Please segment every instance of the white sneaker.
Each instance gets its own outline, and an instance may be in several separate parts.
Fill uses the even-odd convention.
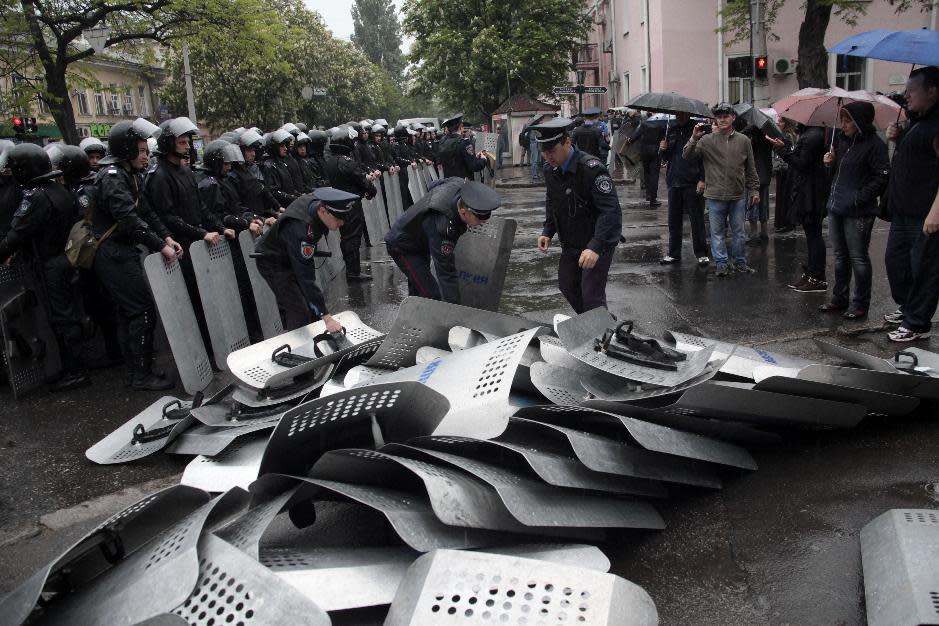
[[[702,256],[697,259],[697,260],[699,267],[707,267],[710,263],[710,258],[706,256]]]
[[[901,326],[896,330],[888,333],[888,338],[894,342],[908,342],[928,338],[929,336],[929,331],[920,333],[910,330],[902,326]]]
[[[890,313],[884,314],[883,318],[885,322],[892,324],[901,324],[903,321],[903,314],[901,309],[897,309],[896,311]]]
[[[660,265],[666,265],[678,263],[680,262],[680,259],[667,255],[660,260]]]

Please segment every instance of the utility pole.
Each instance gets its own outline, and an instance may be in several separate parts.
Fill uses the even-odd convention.
[[[188,43],[184,40],[182,43],[182,49],[184,72],[185,85],[188,109],[188,117],[194,123],[198,124],[194,102],[193,88],[192,83],[189,59],[189,50]]]
[[[584,83],[586,78],[586,70],[576,70],[575,74],[577,78],[576,92],[578,96],[578,114],[583,115],[583,96],[585,91],[585,87]]]
[[[767,50],[764,11],[764,0],[750,0],[751,50],[751,59],[755,60],[759,57],[767,57]],[[759,78],[754,70],[753,81],[753,107],[758,108],[767,108],[770,103],[768,78]]]

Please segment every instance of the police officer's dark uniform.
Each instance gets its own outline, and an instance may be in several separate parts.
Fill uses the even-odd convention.
[[[64,390],[90,384],[81,357],[82,331],[81,327],[82,311],[73,284],[75,272],[64,253],[70,230],[75,222],[76,206],[73,197],[65,187],[53,179],[62,173],[53,169],[48,154],[35,144],[23,143],[11,149],[6,159],[14,177],[23,187],[21,203],[14,214],[9,232],[0,243],[0,264],[17,253],[17,263],[24,263],[39,276],[43,286],[43,292],[50,314],[50,322],[58,343],[63,366],[63,375],[56,383],[53,389]]]
[[[319,130],[313,130],[308,133],[310,140],[306,162],[313,178],[313,188],[329,186],[329,181],[326,169],[325,149],[328,142],[328,135],[325,131]]]
[[[214,221],[221,222],[222,226],[233,230],[237,233],[247,229],[253,219],[259,218],[242,205],[238,192],[224,171],[224,163],[244,162],[239,148],[224,140],[219,139],[211,142],[205,147],[202,164],[193,170],[197,173],[199,198],[205,211],[213,216]]]
[[[301,194],[309,192],[313,187],[307,188],[307,181],[304,176],[299,157],[295,155],[295,150],[300,131],[298,127],[292,123],[287,123],[281,128],[288,132],[292,138],[287,154],[284,158],[294,188]]]
[[[312,141],[308,134],[304,132],[300,132],[297,137],[293,147],[293,155],[300,168],[303,184],[303,188],[305,192],[309,192],[318,187],[323,186],[317,176],[313,166],[315,166],[310,156],[311,145]]]
[[[454,251],[458,239],[467,229],[467,224],[460,215],[461,207],[483,221],[489,218],[492,211],[502,205],[498,193],[486,185],[452,176],[432,183],[426,195],[401,215],[385,237],[388,252],[408,279],[409,294],[459,304],[460,298]],[[433,258],[437,279],[431,274],[429,264]]]
[[[351,158],[354,145],[353,140],[354,130],[347,126],[341,126],[335,130],[330,138],[331,155],[326,159],[327,171],[332,187],[368,199],[374,198],[378,189],[368,178],[364,166]],[[360,200],[356,200],[350,206],[349,211],[344,218],[344,223],[340,230],[341,241],[340,245],[346,268],[346,276],[348,280],[363,280],[371,277],[362,275],[360,250],[364,227],[364,217]]]
[[[279,213],[281,206],[264,183],[263,178],[258,170],[256,162],[250,164],[246,162],[234,163],[228,177],[236,190],[243,206],[252,214],[263,217],[276,217]],[[249,150],[255,150],[255,156],[262,148],[262,136],[252,129],[247,129],[238,136],[238,144],[242,154]]]
[[[300,195],[300,191],[295,185],[287,163],[286,157],[280,154],[281,147],[286,147],[289,153],[289,144],[292,140],[291,134],[282,128],[269,134],[265,142],[266,156],[261,163],[261,170],[265,185],[282,207],[286,207]]]
[[[661,166],[661,157],[659,147],[660,142],[665,136],[665,129],[657,124],[651,124],[644,120],[629,139],[629,142],[640,141],[640,157],[645,184],[646,198],[652,207],[660,204],[657,200],[657,195]]]
[[[121,324],[126,327],[125,351],[130,357],[133,388],[139,390],[160,390],[173,388],[174,383],[152,371],[153,351],[153,337],[156,321],[155,307],[141,263],[137,245],[143,245],[152,252],[161,251],[171,239],[171,233],[143,196],[140,173],[132,170],[129,162],[138,157],[138,141],[147,139],[157,127],[139,118],[136,122],[122,121],[111,127],[108,137],[109,153],[95,179],[95,194],[92,230],[101,241],[95,257],[94,270],[115,303]]]
[[[316,253],[318,242],[326,235],[328,228],[323,222],[318,213],[321,207],[340,220],[349,212],[353,204],[360,197],[331,187],[317,188],[313,193],[303,195],[289,205],[275,223],[258,241],[256,248],[258,270],[269,284],[284,315],[284,330],[292,330],[318,320],[328,313],[325,296],[315,282]]]
[[[419,161],[420,157],[416,151],[413,142],[413,138],[416,133],[403,124],[399,124],[394,130],[394,134],[396,141],[393,152],[394,152],[395,162],[400,168],[398,180],[401,192],[402,206],[405,210],[411,206],[413,202],[408,185],[410,171],[408,166]]]
[[[7,152],[15,146],[12,141],[0,140],[0,238],[4,237],[9,230],[13,216],[20,204],[22,196],[22,188],[10,172],[6,164]]]
[[[78,287],[84,312],[91,320],[104,340],[105,353],[102,358],[85,359],[89,368],[109,367],[123,362],[122,350],[117,334],[118,321],[114,304],[104,286],[98,278],[93,269],[77,268],[78,276]],[[95,209],[95,192],[94,182],[96,173],[92,172],[87,152],[79,147],[70,145],[56,143],[46,147],[51,159],[53,168],[61,171],[65,186],[72,193],[77,211],[74,221],[93,218]]]
[[[595,157],[570,146],[570,152],[566,161],[559,167],[544,166],[546,189],[546,214],[542,235],[550,240],[557,234],[562,247],[558,270],[559,288],[577,314],[606,305],[605,291],[608,273],[615,249],[621,235],[622,217],[615,186],[605,166]],[[567,130],[574,122],[565,118],[555,118],[542,124],[533,125],[531,129],[542,149],[550,149],[568,138]],[[586,270],[579,267],[579,259],[587,248],[599,256],[594,267]]]
[[[439,145],[439,158],[442,165],[445,177],[456,177],[473,179],[473,173],[482,171],[487,162],[484,158],[477,157],[472,142],[462,137],[461,133],[463,113],[452,116],[444,121],[443,125],[448,129],[448,133]]]
[[[580,151],[599,157],[604,163],[609,150],[609,144],[604,136],[600,127],[596,122],[597,117],[600,113],[599,108],[591,108],[584,111],[585,123],[578,126],[574,131],[572,135],[573,142]],[[586,123],[587,119],[592,123]]]

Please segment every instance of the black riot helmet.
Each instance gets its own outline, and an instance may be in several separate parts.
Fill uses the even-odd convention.
[[[356,137],[361,132],[363,128],[361,124],[359,122],[351,121],[346,123],[344,126],[346,126],[350,127],[354,129],[356,133]]]
[[[112,126],[108,134],[108,156],[101,164],[115,163],[121,161],[135,159],[138,155],[137,141],[146,140],[151,137],[159,127],[142,118],[132,121],[121,121]]]
[[[409,131],[408,127],[403,124],[398,124],[394,129],[394,137],[399,139],[408,137],[412,135],[414,131]]]
[[[267,136],[265,146],[269,155],[273,157],[279,157],[279,147],[285,144],[289,145],[293,138],[291,134],[286,130],[282,129],[278,129]]]
[[[50,144],[46,147],[51,160],[53,169],[60,170],[68,183],[72,184],[85,178],[91,171],[90,162],[87,153],[81,147],[65,144]]]
[[[312,130],[307,133],[310,139],[311,145],[312,148],[322,150],[326,145],[329,139],[329,136],[326,131],[320,130]]]
[[[61,172],[53,171],[51,160],[47,152],[37,145],[32,143],[20,143],[5,153],[7,165],[11,171],[14,178],[20,185],[26,187],[33,183],[60,175]]]
[[[171,155],[181,159],[190,159],[190,154],[188,150],[186,153],[177,153],[175,142],[178,137],[187,136],[191,137],[198,134],[199,130],[197,126],[188,118],[184,117],[178,117],[167,121],[160,125],[160,132],[157,136],[157,147],[159,152],[164,155]]]
[[[344,125],[337,128],[330,136],[330,150],[337,154],[351,154],[354,147],[354,140],[359,136],[355,129],[349,126]]]
[[[99,139],[91,137],[88,137],[81,140],[78,147],[87,153],[99,153],[100,157],[102,157],[107,153],[107,149]]]
[[[227,141],[220,139],[211,142],[206,146],[203,155],[203,167],[213,173],[220,174],[222,170],[222,166],[225,161],[225,150],[232,145]]]

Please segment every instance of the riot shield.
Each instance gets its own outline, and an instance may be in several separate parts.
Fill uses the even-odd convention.
[[[224,238],[212,246],[204,241],[195,241],[189,249],[212,347],[216,368],[226,372],[228,354],[250,345],[246,323],[233,262],[231,245]]]
[[[240,233],[239,238],[240,248],[243,255],[248,274],[264,340],[284,333],[283,324],[274,294],[265,280],[258,271],[256,260],[251,256],[256,246],[251,231],[245,230]]]
[[[517,225],[514,219],[493,218],[484,223],[468,228],[467,232],[459,239],[455,248],[456,267],[459,277],[460,303],[465,306],[494,311],[498,311],[507,271]]]

